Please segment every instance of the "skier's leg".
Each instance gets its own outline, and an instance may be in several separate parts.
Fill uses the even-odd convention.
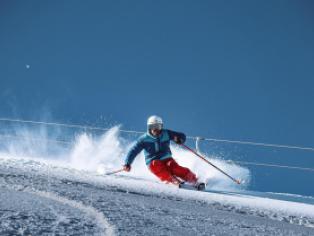
[[[189,169],[185,167],[180,166],[175,160],[171,158],[172,159],[167,160],[166,165],[169,169],[172,174],[190,183],[194,184],[197,182],[197,178],[195,174]]]
[[[172,183],[179,186],[180,182],[175,176],[174,177],[167,167],[165,163],[165,162],[158,160],[153,160],[149,166],[150,171],[154,174],[162,181],[168,183]]]

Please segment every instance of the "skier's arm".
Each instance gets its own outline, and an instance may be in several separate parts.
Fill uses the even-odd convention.
[[[170,139],[174,141],[178,144],[183,144],[186,140],[186,135],[184,133],[172,131],[170,130],[168,130],[168,133],[170,137]]]
[[[142,140],[137,141],[136,143],[129,151],[126,158],[125,159],[125,164],[123,165],[127,166],[131,166],[131,165],[133,162],[136,156],[142,151],[144,147],[143,146]]]

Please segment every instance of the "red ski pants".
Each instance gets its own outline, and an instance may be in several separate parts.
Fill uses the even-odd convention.
[[[169,183],[173,183],[177,184],[178,182],[177,176],[178,177],[183,180],[190,183],[196,183],[197,179],[195,174],[190,170],[187,168],[181,166],[172,158],[167,158],[169,159],[161,160],[154,160],[150,163],[149,167],[150,171],[154,174],[162,181],[168,182]]]

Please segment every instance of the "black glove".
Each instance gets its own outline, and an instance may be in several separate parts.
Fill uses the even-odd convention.
[[[179,145],[184,143],[184,140],[177,136],[174,137],[174,142],[178,144],[179,144]]]
[[[130,172],[131,168],[131,165],[127,164],[123,165],[123,170],[127,172]]]

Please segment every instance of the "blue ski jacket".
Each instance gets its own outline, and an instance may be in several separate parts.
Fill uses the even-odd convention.
[[[160,135],[157,137],[152,136],[149,132],[146,133],[139,138],[134,146],[130,150],[127,155],[125,159],[125,165],[131,165],[137,155],[144,149],[145,161],[148,166],[153,160],[163,160],[172,157],[172,154],[170,148],[170,140],[174,140],[176,136],[181,139],[184,144],[186,139],[186,135],[182,133],[177,132],[165,129],[163,129]]]

